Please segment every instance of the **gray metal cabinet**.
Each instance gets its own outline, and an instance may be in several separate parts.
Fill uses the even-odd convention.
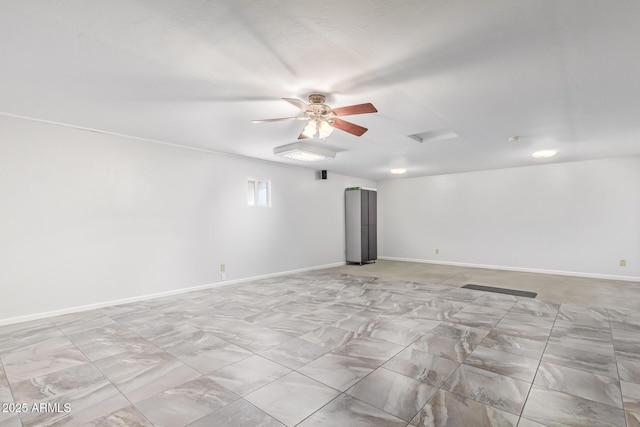
[[[346,188],[345,195],[346,219],[346,261],[349,263],[356,263],[361,264],[366,262],[375,261],[377,257],[377,190],[358,188]]]

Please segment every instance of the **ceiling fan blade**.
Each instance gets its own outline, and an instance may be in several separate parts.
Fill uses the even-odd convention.
[[[256,123],[277,122],[281,121],[302,120],[308,120],[308,117],[302,116],[298,116],[294,117],[289,117],[281,118],[267,119],[253,120],[250,122],[256,124]]]
[[[337,108],[331,110],[338,116],[344,116],[360,114],[373,113],[379,111],[370,103],[361,104],[343,107]]]
[[[333,127],[352,134],[358,136],[363,135],[368,129],[350,122],[338,118],[337,117],[332,125]]]
[[[282,99],[291,104],[304,111],[307,111],[309,108],[308,104],[301,100],[294,98],[282,98]]]

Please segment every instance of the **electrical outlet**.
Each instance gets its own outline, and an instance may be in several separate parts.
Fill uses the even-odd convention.
[[[220,264],[220,270],[221,272],[225,272],[226,267],[225,264]]]
[[[619,265],[623,267],[627,266],[626,265],[626,261],[625,259],[621,259]]]
[[[440,253],[439,249],[435,249],[435,254],[439,254]]]

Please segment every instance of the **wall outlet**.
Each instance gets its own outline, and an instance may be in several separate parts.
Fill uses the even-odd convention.
[[[625,259],[621,259],[619,263],[620,266],[625,267],[626,265],[626,261]]]
[[[220,264],[220,270],[221,272],[225,272],[226,267],[225,264]]]
[[[436,248],[435,250],[435,254],[439,254],[440,253],[439,249]]]

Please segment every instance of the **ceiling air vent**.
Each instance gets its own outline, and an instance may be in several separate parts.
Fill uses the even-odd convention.
[[[449,130],[435,130],[433,131],[428,131],[420,133],[409,135],[408,137],[418,142],[422,143],[439,141],[457,138],[459,135]]]

